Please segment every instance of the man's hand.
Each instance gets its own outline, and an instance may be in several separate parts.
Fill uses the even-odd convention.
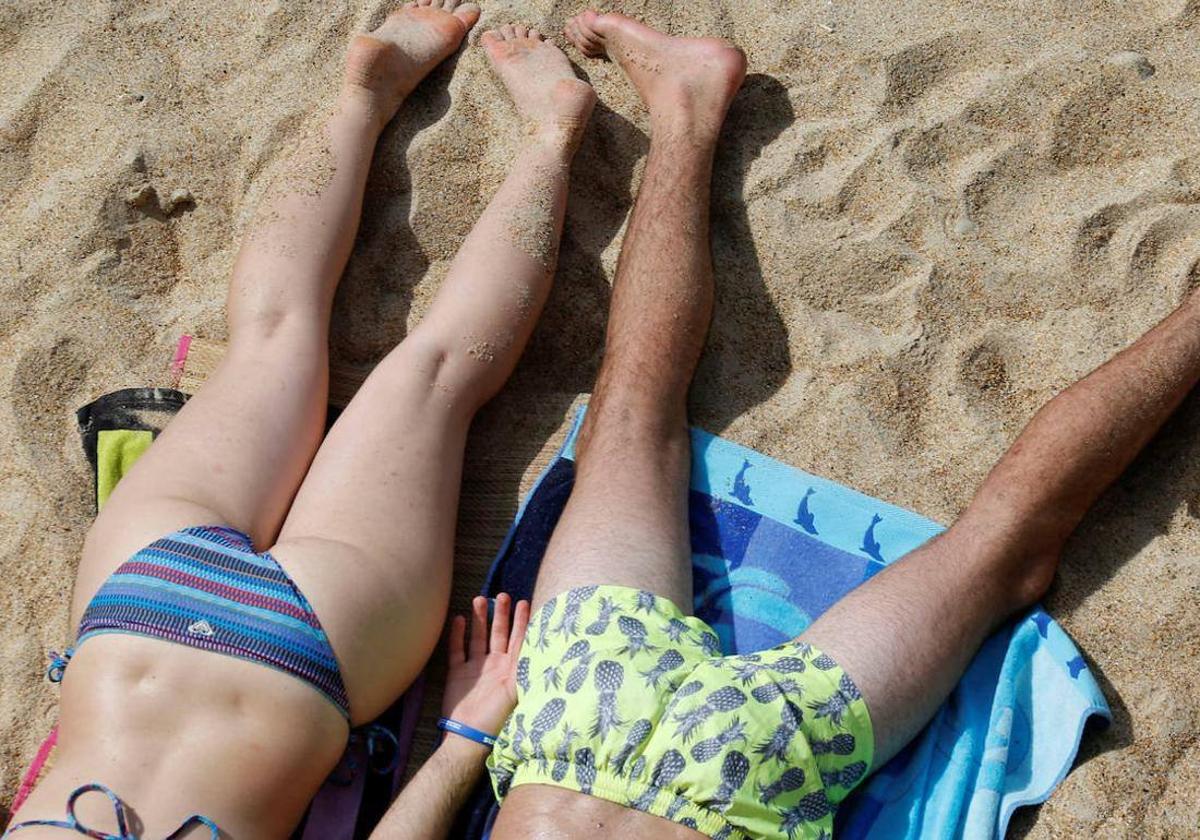
[[[496,735],[516,703],[515,670],[530,616],[530,602],[522,600],[517,603],[510,619],[511,597],[505,592],[496,597],[490,632],[488,626],[488,600],[480,595],[473,600],[469,645],[467,637],[467,617],[459,616],[454,617],[450,630],[448,648],[449,665],[442,706],[442,715],[492,735]]]

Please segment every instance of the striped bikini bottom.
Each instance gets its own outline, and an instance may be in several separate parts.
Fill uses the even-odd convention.
[[[190,647],[217,652],[273,667],[308,683],[327,697],[349,721],[349,702],[339,667],[327,636],[307,600],[275,559],[268,554],[255,552],[249,536],[234,529],[208,526],[183,529],[153,542],[120,566],[101,586],[83,614],[74,648],[91,638],[104,633],[126,633],[162,639]],[[73,649],[51,666],[51,679],[60,679]]]

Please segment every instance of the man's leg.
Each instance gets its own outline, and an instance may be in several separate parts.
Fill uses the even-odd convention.
[[[564,53],[525,27],[506,26],[481,41],[524,120],[527,133],[509,175],[462,246],[426,318],[376,368],[329,433],[299,491],[272,551],[314,605],[340,662],[356,722],[371,719],[396,698],[423,667],[441,631],[449,595],[456,514],[465,441],[473,414],[506,382],[531,332],[551,286],[566,200],[570,164],[595,99],[591,86],[575,78]]]
[[[329,121],[305,140],[262,204],[235,265],[228,298],[229,350],[214,375],[177,416],[121,482],[89,532],[75,590],[73,624],[103,580],[132,553],[173,529],[196,525],[228,525],[248,533],[260,547],[273,540],[319,442],[324,423],[327,395],[327,338],[332,298],[355,238],[364,187],[377,137],[406,95],[439,62],[454,51],[479,14],[477,7],[449,0],[435,9],[425,0],[393,15],[371,36],[360,36],[350,49],[342,91]]]
[[[568,23],[567,34],[587,56],[608,55],[620,64],[650,110],[651,144],[642,184],[628,227],[615,278],[604,359],[577,447],[576,476],[573,491],[543,560],[534,595],[534,608],[565,589],[602,582],[640,588],[665,596],[690,613],[692,596],[687,497],[690,451],[686,418],[686,395],[710,320],[713,289],[709,236],[709,192],[714,149],[727,108],[744,76],[745,62],[741,52],[721,40],[668,38],[622,15],[587,12]]]
[[[1099,495],[1125,468],[1200,379],[1200,299],[1193,295],[1178,310],[1115,358],[1050,401],[1035,416],[988,476],[963,515],[947,532],[903,558],[837,603],[800,637],[832,655],[853,679],[864,697],[874,725],[876,747],[874,765],[879,767],[911,740],[949,694],[982,641],[1008,617],[1038,601],[1052,582],[1064,541]]]

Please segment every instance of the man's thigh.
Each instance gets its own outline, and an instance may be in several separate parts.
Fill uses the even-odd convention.
[[[542,561],[534,597],[534,610],[558,593],[581,586],[612,584],[648,591],[668,599],[687,614],[692,610],[691,550],[688,529],[687,496],[690,449],[685,428],[677,440],[664,443],[600,428],[592,435],[586,454],[578,462],[574,488]]]
[[[1007,615],[1009,601],[993,583],[997,576],[987,558],[971,551],[962,541],[947,533],[901,559],[837,602],[799,637],[831,656],[854,681],[866,701],[875,737],[874,768],[881,766],[907,744],[929,720],[954,687],[987,634]]]

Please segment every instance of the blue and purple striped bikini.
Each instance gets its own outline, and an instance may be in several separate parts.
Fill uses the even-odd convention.
[[[137,552],[104,582],[84,611],[74,648],[100,633],[128,633],[156,638],[261,663],[294,676],[320,691],[349,720],[349,700],[334,652],[317,616],[297,586],[269,553],[255,552],[247,534],[226,527],[204,526],[183,529],[158,540]],[[51,679],[59,680],[73,650],[56,659],[50,670]]]
[[[126,633],[162,639],[271,666],[308,683],[333,703],[349,722],[349,701],[334,652],[321,625],[307,600],[271,554],[255,552],[249,536],[235,529],[213,526],[186,528],[159,539],[137,552],[103,583],[84,612],[74,647],[54,659],[48,674],[52,681],[60,681],[73,653],[85,640],[104,633]],[[56,827],[101,840],[138,840],[127,826],[124,801],[99,782],[78,787],[68,800],[65,820],[31,820],[10,826],[3,837],[30,827]],[[119,834],[108,834],[84,825],[75,817],[75,800],[91,791],[105,794],[114,806]],[[194,825],[207,827],[213,840],[219,836],[216,824],[202,815],[192,815],[168,839],[178,837]]]

